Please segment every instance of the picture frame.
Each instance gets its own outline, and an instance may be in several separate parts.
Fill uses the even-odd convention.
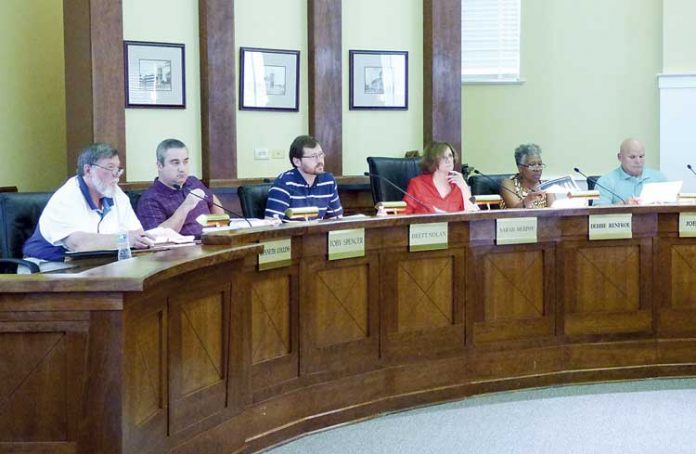
[[[408,110],[408,51],[367,50],[349,50],[349,110],[371,109],[394,110]]]
[[[125,101],[126,108],[178,108],[182,109],[186,108],[185,83],[185,44],[134,41],[124,41]]]
[[[269,49],[245,47],[240,47],[240,69],[239,110],[282,111],[299,111],[300,50]]]

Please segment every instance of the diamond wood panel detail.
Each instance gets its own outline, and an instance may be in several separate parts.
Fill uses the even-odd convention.
[[[398,280],[398,331],[403,332],[433,329],[453,324],[453,284],[452,280],[454,263],[453,257],[445,257],[420,260],[399,261]]]
[[[609,247],[578,248],[577,253],[577,271],[576,300],[575,313],[637,311],[639,307],[640,285],[640,258],[638,246],[630,246],[620,247]]]
[[[690,245],[673,245],[671,248],[671,261],[672,267],[671,271],[672,281],[672,308],[677,309],[692,309],[696,308],[696,246]]]
[[[290,275],[283,275],[255,282],[252,286],[252,364],[258,363],[285,355],[290,352],[290,331],[289,327],[290,307]]]
[[[222,364],[223,322],[223,307],[222,294],[216,294],[188,302],[182,305],[181,327],[182,385],[182,394],[187,394],[220,381],[224,377]]]
[[[0,441],[6,442],[17,441],[67,441],[68,424],[66,360],[66,337],[64,333],[2,333],[0,337],[0,351],[14,353],[9,357],[3,356],[4,361],[0,366]]]
[[[146,316],[138,322],[135,335],[136,339],[136,355],[134,369],[135,411],[135,421],[138,426],[143,424],[163,408],[163,337],[164,333],[163,324],[164,317],[162,312],[155,312]]]
[[[484,312],[486,321],[520,320],[540,317],[544,315],[544,297],[543,250],[534,251],[492,254],[485,256],[484,263]]]
[[[317,297],[314,317],[315,325],[314,329],[316,346],[321,347],[354,341],[368,337],[368,264],[354,267],[348,267],[319,271],[316,278]]]

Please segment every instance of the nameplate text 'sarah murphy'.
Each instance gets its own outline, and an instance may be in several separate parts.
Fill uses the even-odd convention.
[[[501,245],[514,244],[537,243],[538,240],[537,217],[521,217],[517,218],[497,219],[496,224],[496,244]]]

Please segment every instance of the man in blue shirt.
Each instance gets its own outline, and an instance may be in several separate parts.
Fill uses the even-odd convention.
[[[269,191],[265,212],[265,218],[278,217],[282,219],[287,219],[285,213],[288,208],[315,207],[319,208],[318,219],[341,217],[343,212],[338,193],[337,184],[332,174],[324,171],[324,160],[325,154],[320,145],[313,136],[305,135],[295,138],[290,147],[289,154],[290,161],[294,168],[279,175]]]
[[[645,148],[641,142],[631,137],[623,141],[617,156],[621,166],[598,179],[596,187],[600,193],[600,197],[593,205],[626,204],[636,205],[640,203],[639,197],[645,183],[666,182],[665,176],[658,171],[644,167],[645,159]],[[607,190],[611,190],[615,195]]]

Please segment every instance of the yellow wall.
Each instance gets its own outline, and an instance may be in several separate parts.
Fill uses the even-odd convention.
[[[616,164],[614,155],[621,138],[634,135],[646,142],[650,166],[658,163],[658,95],[655,74],[665,72],[696,71],[692,21],[696,16],[696,4],[690,0],[664,0],[664,43],[663,38],[663,0],[524,0],[523,7],[522,74],[527,83],[516,86],[465,86],[463,90],[463,149],[465,162],[492,173],[514,171],[512,151],[518,143],[534,141],[544,147],[548,175],[566,174],[576,164],[589,173],[602,173]],[[365,157],[374,154],[398,156],[408,149],[422,148],[422,4],[421,0],[343,1],[344,122],[343,129],[344,174],[361,174],[366,168]],[[0,139],[5,165],[0,166],[0,185],[17,185],[22,190],[45,190],[55,188],[65,177],[65,119],[62,17],[61,0],[3,0],[0,4],[0,98],[4,103],[0,116]],[[200,175],[200,128],[198,16],[198,0],[123,0],[125,39],[184,43],[186,47],[187,110],[126,109],[129,180],[149,180],[156,175],[154,149],[161,138],[175,136],[189,144],[193,159],[193,173]],[[307,8],[305,0],[236,0],[236,45],[296,49],[301,51],[300,113],[273,113],[238,111],[239,177],[272,176],[288,167],[286,152],[292,137],[307,131]],[[396,49],[409,51],[409,110],[404,112],[348,111],[348,49]],[[282,151],[283,159],[253,161],[253,151],[257,146]]]
[[[2,161],[0,168],[0,186],[17,186],[20,191],[39,191],[52,190],[59,186],[66,177],[65,102],[62,2],[55,0],[1,0],[0,5],[0,90],[0,146]]]
[[[384,156],[403,157],[405,151],[423,149],[423,103],[422,0],[350,0],[342,2],[343,32],[343,173],[347,175],[362,175],[367,169],[366,156]],[[349,110],[349,67],[348,50],[408,50],[408,80],[408,111],[373,111]]]
[[[569,174],[574,166],[580,167],[589,174],[601,174],[618,165],[615,155],[622,138],[635,136],[645,142],[650,166],[658,166],[659,123],[657,75],[661,70],[662,46],[662,0],[525,0],[522,6],[522,77],[527,81],[522,85],[490,86],[465,86],[462,90],[463,116],[463,160],[484,172],[501,173],[516,171],[512,152],[519,143],[537,142],[544,150],[544,161],[550,165],[545,172],[546,176]]]
[[[237,134],[238,174],[239,178],[256,177],[274,177],[290,167],[288,156],[289,145],[296,136],[308,133],[309,124],[308,120],[307,69],[308,54],[307,33],[307,0],[235,0],[235,59],[239,72],[239,47],[246,47],[295,50],[300,50],[300,112],[274,112],[237,110]],[[267,148],[271,152],[281,152],[281,158],[266,160],[254,160],[254,152],[255,148]]]
[[[199,63],[198,14],[198,0],[123,0],[123,31],[125,40],[177,43],[184,43],[185,50],[186,109],[125,109],[127,160],[127,173],[129,181],[150,181],[157,175],[155,151],[157,144],[165,138],[178,138],[188,145],[191,159],[190,174],[201,176],[200,80]]]
[[[696,73],[696,47],[694,43],[696,39],[696,28],[694,24],[696,17],[696,3],[692,0],[663,0],[664,33],[663,44],[663,73]]]

